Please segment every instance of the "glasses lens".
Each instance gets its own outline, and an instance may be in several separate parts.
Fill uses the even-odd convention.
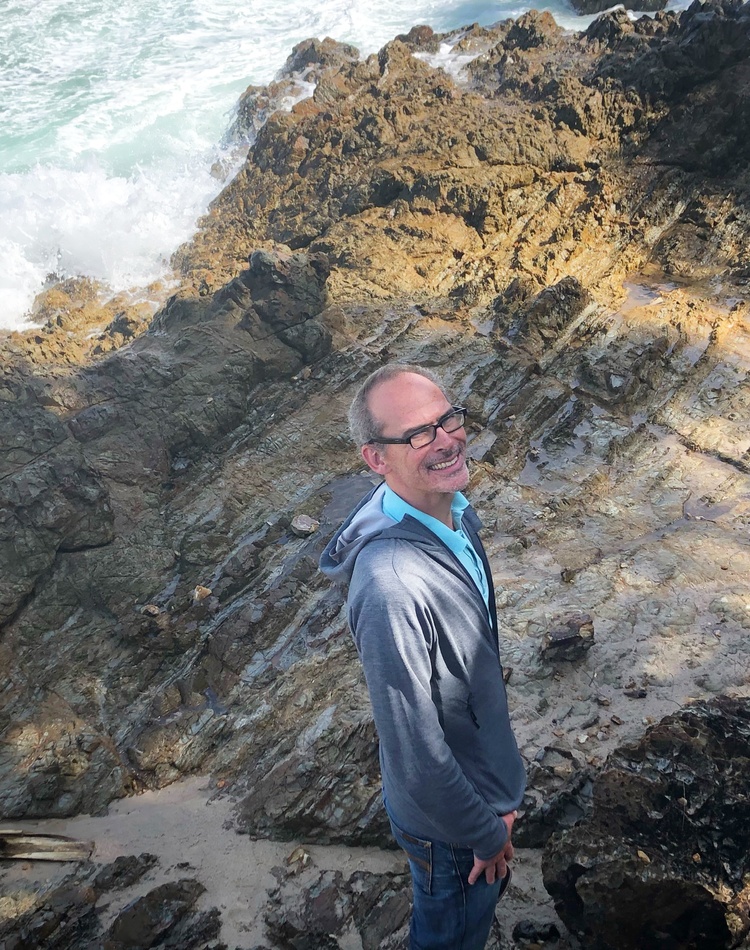
[[[429,444],[435,440],[436,434],[436,426],[429,426],[413,434],[410,438],[410,443],[413,448],[420,448]]]
[[[442,427],[446,432],[450,433],[460,428],[464,425],[465,418],[465,414],[463,410],[459,410],[447,416],[442,423]]]

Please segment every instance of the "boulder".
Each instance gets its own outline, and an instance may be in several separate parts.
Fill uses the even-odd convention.
[[[616,950],[650,950],[659,947],[690,948],[698,946],[715,950],[737,946],[750,932],[750,808],[746,793],[746,776],[750,761],[750,701],[723,698],[710,702],[695,703],[649,728],[640,742],[616,750],[594,781],[592,813],[576,826],[549,839],[543,858],[544,882],[565,925],[582,937],[587,947]]]

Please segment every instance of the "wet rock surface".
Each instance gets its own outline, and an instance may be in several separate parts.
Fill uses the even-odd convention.
[[[748,695],[750,460],[749,186],[750,22],[746,6],[726,1],[632,21],[621,11],[605,13],[583,34],[566,34],[545,14],[531,13],[488,29],[472,26],[450,41],[466,69],[451,75],[430,60],[447,38],[416,28],[362,63],[349,49],[327,42],[297,46],[288,72],[315,78],[315,93],[288,112],[270,114],[284,90],[249,91],[241,111],[256,137],[243,169],[214,203],[195,239],[174,257],[182,284],[149,323],[124,308],[100,314],[101,298],[91,287],[52,288],[40,305],[49,332],[4,339],[0,379],[0,661],[7,672],[0,698],[0,810],[7,820],[99,813],[114,799],[201,771],[236,802],[234,826],[252,836],[381,846],[390,839],[380,799],[376,741],[363,678],[347,632],[341,594],[317,574],[317,557],[338,523],[372,483],[345,434],[346,408],[360,380],[388,359],[435,366],[469,412],[470,495],[483,521],[495,577],[510,701],[532,783],[516,834],[531,848],[588,815],[593,777],[613,751],[694,698]],[[550,633],[585,615],[574,640],[580,647],[560,663],[542,649]],[[351,926],[360,892],[349,875],[329,882]],[[714,895],[703,901],[709,916],[727,903]]]

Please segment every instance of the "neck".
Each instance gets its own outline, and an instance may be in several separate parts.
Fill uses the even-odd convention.
[[[442,499],[440,504],[435,505],[434,510],[425,512],[445,524],[449,529],[453,530],[452,505],[454,494],[438,496]]]
[[[452,505],[456,492],[446,493],[428,493],[409,496],[396,492],[405,502],[446,525],[449,529],[453,530]]]

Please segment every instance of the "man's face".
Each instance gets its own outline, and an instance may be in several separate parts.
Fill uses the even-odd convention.
[[[389,487],[414,507],[431,514],[436,505],[442,504],[446,495],[450,496],[466,487],[469,477],[465,459],[466,435],[464,427],[449,433],[438,427],[434,442],[419,449],[406,445],[371,445],[363,447],[362,453],[369,466],[384,477]],[[452,408],[440,388],[426,378],[412,373],[404,373],[378,385],[369,396],[370,409],[377,423],[380,436],[397,438],[406,437],[420,427],[435,423]]]

